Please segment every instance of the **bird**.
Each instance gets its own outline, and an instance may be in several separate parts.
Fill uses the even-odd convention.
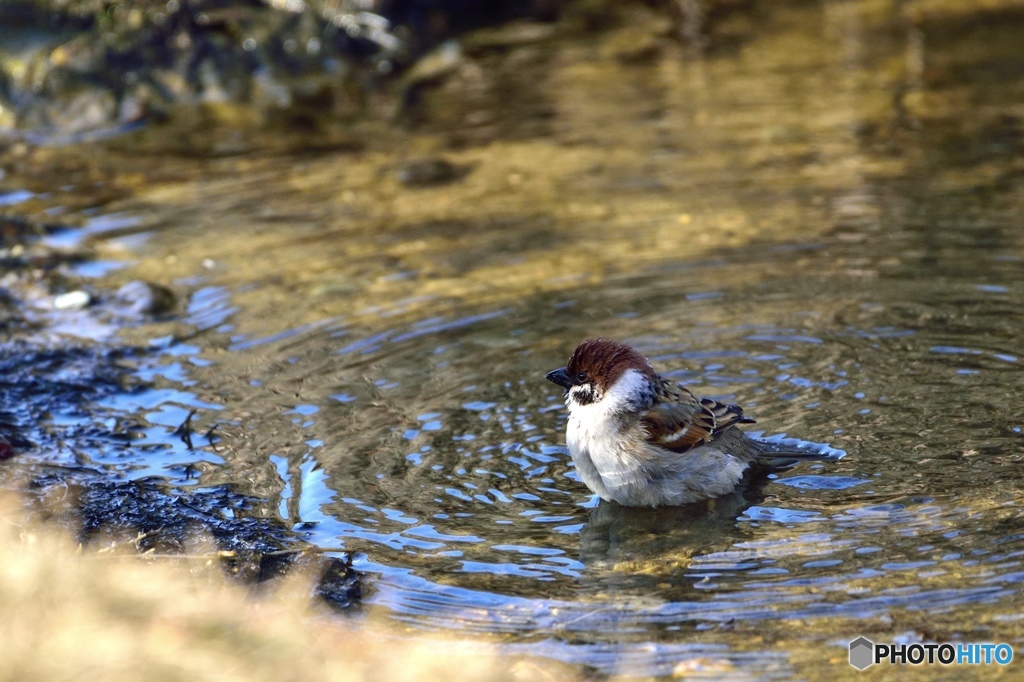
[[[825,451],[751,438],[738,425],[753,423],[740,406],[700,397],[684,387],[659,375],[644,355],[626,343],[595,337],[579,344],[564,367],[549,372],[545,378],[562,387],[568,414],[565,440],[579,479],[602,499],[637,507],[679,506],[726,495],[736,490],[750,470],[768,470],[810,459],[834,459],[839,452],[825,447]]]

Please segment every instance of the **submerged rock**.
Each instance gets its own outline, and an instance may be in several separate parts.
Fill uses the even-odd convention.
[[[76,534],[81,542],[119,546],[141,552],[183,554],[213,542],[222,568],[243,581],[257,582],[273,578],[297,568],[321,576],[317,592],[332,605],[345,608],[359,600],[362,579],[345,559],[326,556],[283,522],[266,512],[266,499],[240,493],[219,485],[176,487],[155,477],[124,481],[124,470],[94,463],[92,458],[112,460],[124,449],[148,447],[141,426],[131,416],[112,418],[93,403],[116,394],[129,394],[144,386],[130,368],[146,351],[130,348],[104,348],[97,344],[40,349],[30,342],[7,343],[0,354],[0,376],[4,377],[4,390],[0,392],[0,462],[0,488],[25,494],[29,512],[39,520],[56,521]],[[51,414],[75,414],[75,419],[61,422],[51,420]],[[19,449],[25,456],[12,458]]]
[[[317,593],[333,606],[343,608],[353,604],[361,597],[361,578],[347,560],[324,555],[318,548],[300,541],[279,522],[259,515],[259,502],[220,488],[187,492],[163,486],[154,481],[121,481],[87,470],[54,469],[29,480],[29,509],[43,520],[55,521],[75,531],[80,542],[130,548],[142,553],[186,554],[213,542],[222,567],[236,578],[248,582],[260,582],[279,577],[296,568],[319,577]]]
[[[89,306],[93,300],[92,296],[88,292],[81,290],[77,290],[58,295],[53,300],[53,307],[58,310],[67,310],[72,311],[77,310],[81,310]]]
[[[471,171],[471,167],[464,165],[458,165],[439,157],[414,159],[406,161],[397,172],[397,178],[404,185],[408,187],[421,187],[445,184],[459,180]]]
[[[277,508],[262,496],[237,492],[225,484],[175,486],[155,476],[125,481],[132,473],[120,463],[127,453],[161,451],[170,441],[190,439],[188,420],[175,432],[154,432],[145,414],[99,406],[104,401],[133,395],[150,388],[135,369],[160,349],[121,345],[110,332],[81,341],[82,326],[117,313],[116,304],[138,315],[158,315],[173,311],[177,296],[165,286],[140,280],[127,283],[112,298],[112,306],[96,306],[75,314],[31,314],[38,310],[82,311],[93,303],[93,295],[81,288],[83,282],[61,266],[77,256],[57,250],[49,257],[28,257],[24,251],[38,247],[37,237],[50,231],[13,216],[0,220],[0,250],[11,253],[0,260],[9,267],[0,280],[0,328],[6,338],[0,350],[0,489],[25,494],[29,509],[36,517],[58,521],[83,541],[119,545],[142,552],[185,553],[213,542],[222,568],[240,579],[256,583],[298,569],[320,577],[318,593],[333,606],[346,607],[359,599],[361,578],[345,558],[329,557],[267,509]],[[199,452],[188,466],[198,468],[204,463]],[[69,291],[52,298],[48,292],[55,288]],[[72,321],[63,332],[58,326],[70,317]]]
[[[141,280],[133,280],[120,287],[115,296],[116,303],[128,314],[139,317],[147,315],[163,315],[173,310],[176,304],[176,297],[173,291],[164,286]]]

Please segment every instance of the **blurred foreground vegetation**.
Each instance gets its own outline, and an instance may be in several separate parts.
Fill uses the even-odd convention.
[[[186,555],[170,557],[140,556],[110,547],[81,547],[58,529],[30,523],[9,498],[0,511],[0,635],[5,645],[0,659],[0,681],[49,682],[64,680],[286,680],[430,680],[459,681],[573,679],[554,664],[498,657],[497,648],[483,643],[458,643],[438,637],[417,636],[364,623],[355,626],[341,622],[313,601],[311,586],[317,577],[294,575],[253,592],[227,580],[218,568],[220,558],[212,545],[196,545]]]

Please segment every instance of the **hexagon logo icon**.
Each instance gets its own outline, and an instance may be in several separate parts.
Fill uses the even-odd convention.
[[[862,636],[849,643],[849,664],[859,670],[863,670],[874,663],[874,643]]]

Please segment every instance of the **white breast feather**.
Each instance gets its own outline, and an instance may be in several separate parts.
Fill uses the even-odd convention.
[[[606,392],[602,399],[586,405],[580,405],[572,400],[574,388],[570,390],[566,403],[570,413],[566,437],[567,445],[577,466],[578,473],[583,481],[603,497],[615,497],[613,492],[615,488],[635,483],[642,474],[638,469],[638,463],[631,458],[626,449],[627,435],[622,432],[621,419],[625,412],[631,411],[633,400],[642,393],[648,379],[635,369],[628,369]]]

